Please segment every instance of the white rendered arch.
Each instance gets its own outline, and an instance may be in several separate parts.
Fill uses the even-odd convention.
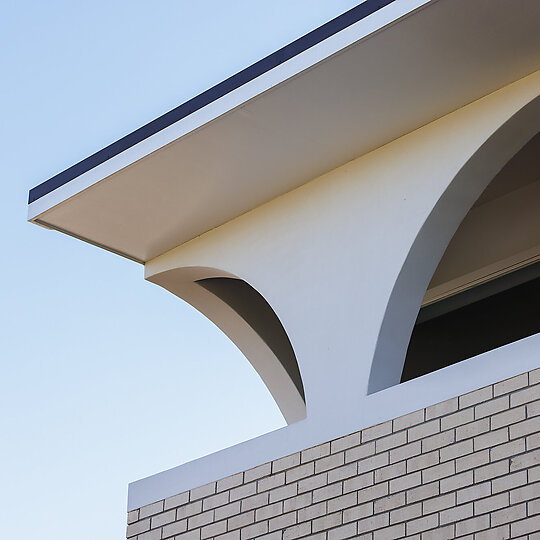
[[[198,282],[214,278],[226,278],[240,280],[237,276],[214,268],[202,267],[183,267],[164,271],[152,276],[149,280],[163,287],[187,302],[201,312],[228,336],[248,359],[271,393],[288,424],[304,419],[306,415],[306,410],[301,379],[299,381],[287,371],[282,359],[277,357],[274,351],[255,328],[231,306],[203,287]],[[283,328],[275,311],[276,324],[280,324],[284,334],[284,339],[287,339],[286,332]],[[289,359],[296,364],[297,369],[296,358]]]
[[[537,367],[537,355],[531,353],[540,342],[537,335],[403,384],[397,384],[412,325],[430,277],[462,217],[483,189],[481,185],[472,186],[466,200],[457,199],[458,210],[442,238],[433,239],[435,252],[420,240],[431,219],[445,220],[445,212],[432,214],[444,194],[452,196],[450,187],[467,163],[473,172],[479,164],[473,157],[487,143],[500,145],[500,164],[491,163],[485,171],[485,186],[501,166],[533,135],[532,128],[518,137],[521,121],[534,123],[540,92],[540,72],[536,72],[376,149],[145,263],[145,277],[189,300],[194,280],[205,277],[198,273],[200,268],[226,269],[225,277],[240,277],[260,293],[277,313],[294,349],[305,392],[306,417],[279,430],[140,481],[130,486],[130,509],[240,471],[421,408]],[[388,373],[367,391],[371,370],[380,360]],[[412,273],[424,256],[420,246],[429,251],[425,272],[416,278]],[[403,272],[404,267],[415,288],[408,291]],[[250,352],[242,349],[250,361]]]
[[[447,247],[459,226],[475,202],[502,167],[531,139],[540,131],[540,96],[533,99],[500,125],[480,146],[454,177],[437,202],[420,229],[402,267],[391,294],[381,327],[373,360],[368,389],[369,394],[399,383],[409,341],[420,306],[431,278]]]

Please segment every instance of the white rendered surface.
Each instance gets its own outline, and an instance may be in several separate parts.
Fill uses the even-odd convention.
[[[182,297],[182,273],[194,280],[201,268],[240,277],[257,289],[271,305],[285,327],[297,356],[306,395],[307,418],[270,434],[131,484],[129,492],[129,509],[137,507],[276,458],[537,367],[540,336],[534,336],[397,386],[412,326],[433,271],[464,216],[495,174],[540,128],[540,75],[539,71],[423,127],[146,263],[146,277]],[[161,281],[172,273],[178,276],[177,284]],[[367,392],[371,376],[375,393]],[[205,305],[207,312],[219,308]]]
[[[540,19],[540,5],[524,0],[515,0],[510,10],[508,2],[488,0],[440,0],[430,2],[399,0],[344,30],[83,175],[30,205],[29,217],[143,262],[144,262],[309,181],[318,176],[540,68],[540,35],[536,32]]]

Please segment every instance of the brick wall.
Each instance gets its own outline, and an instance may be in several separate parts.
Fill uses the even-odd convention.
[[[521,375],[274,461],[129,512],[127,535],[132,540],[179,539],[248,539],[255,538],[288,539],[306,537],[332,540],[342,538],[391,539],[406,538],[425,539],[476,538],[481,539],[540,538],[540,369]]]

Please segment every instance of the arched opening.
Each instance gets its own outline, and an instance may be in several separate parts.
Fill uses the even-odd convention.
[[[482,264],[472,263],[473,257],[468,268],[466,255],[460,258],[465,262],[453,277],[449,278],[451,265],[446,266],[455,248],[449,246],[460,225],[476,218],[466,216],[473,209],[470,216],[481,215],[489,203],[505,197],[512,198],[521,189],[534,189],[535,180],[529,182],[516,179],[514,183],[499,176],[504,168],[512,169],[511,161],[516,155],[516,163],[525,163],[528,155],[534,161],[534,148],[538,143],[536,138],[540,124],[540,97],[536,97],[516,111],[487,136],[485,140],[462,166],[458,173],[452,178],[415,237],[393,286],[380,329],[372,362],[368,385],[368,393],[373,393],[397,384],[404,380],[439,369],[434,359],[438,349],[432,349],[428,367],[412,369],[408,366],[404,375],[404,366],[411,337],[421,306],[434,305],[423,312],[417,322],[422,323],[439,308],[445,307],[442,301],[448,300],[446,308],[459,299],[457,294],[474,288],[495,280],[488,270],[490,257],[495,257],[495,266],[501,271],[495,275],[508,274],[513,265],[499,251],[502,245],[497,236],[492,235],[491,254]],[[522,247],[515,268],[525,267],[527,247]],[[481,256],[476,242],[471,242],[468,253]],[[474,276],[475,264],[481,269],[479,282]],[[499,234],[508,235],[512,229],[499,228]],[[461,356],[469,357],[480,353],[468,351]],[[454,246],[458,245],[461,233],[457,234]],[[492,188],[485,190],[497,176]],[[526,275],[521,273],[518,280],[524,280]],[[490,226],[483,231],[489,236]],[[462,296],[459,300],[464,302],[466,297]],[[531,237],[530,246],[535,243]],[[504,283],[499,281],[496,288]],[[439,307],[434,306],[440,300]]]
[[[275,311],[261,293],[243,279],[223,271],[206,267],[183,267],[168,270],[154,274],[147,279],[161,286],[187,302],[202,313],[227,335],[253,366],[269,390],[288,424],[304,419],[306,415],[304,388],[300,371],[293,347],[287,333]]]
[[[429,284],[411,336],[401,377],[401,383],[540,332],[540,214],[540,134],[536,134],[518,153],[514,155],[493,179],[464,218],[449,244]]]
[[[304,388],[295,354],[289,339],[275,312],[261,294],[243,280],[229,277],[215,277],[198,280],[197,283],[227,304],[241,317],[242,317],[261,338],[271,350],[284,368],[303,400],[305,401]]]

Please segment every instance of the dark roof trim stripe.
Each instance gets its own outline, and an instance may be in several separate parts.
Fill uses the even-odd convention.
[[[365,2],[353,8],[264,58],[152,121],[33,188],[29,192],[29,204],[33,202],[120,153],[236,89],[346,28],[379,10],[396,0],[366,0]]]

